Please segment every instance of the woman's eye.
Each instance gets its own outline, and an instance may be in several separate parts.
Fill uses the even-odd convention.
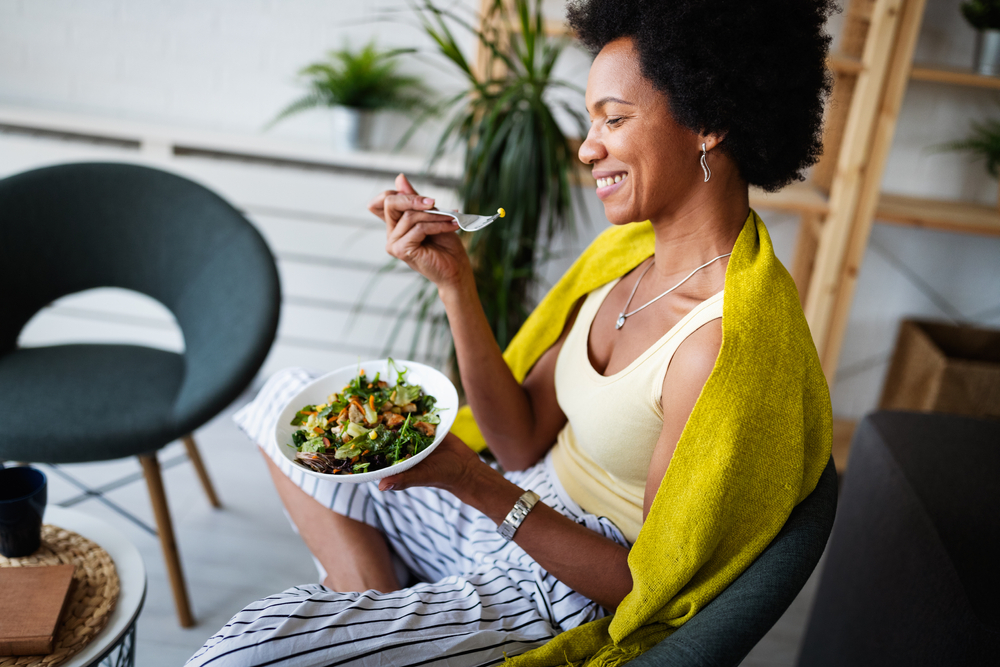
[[[615,127],[619,125],[623,122],[624,118],[622,117],[611,117],[606,120],[606,125],[611,127]]]

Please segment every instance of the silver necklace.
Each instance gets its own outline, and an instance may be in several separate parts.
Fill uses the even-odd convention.
[[[678,283],[650,301],[631,312],[625,312],[630,304],[635,294],[642,279],[655,263],[655,258],[640,275],[625,305],[616,322],[616,330],[621,329],[625,323],[627,317],[631,316],[642,310],[673,291],[682,285],[696,273],[700,270],[723,258],[727,257],[732,254],[730,252],[717,257],[696,268]]]

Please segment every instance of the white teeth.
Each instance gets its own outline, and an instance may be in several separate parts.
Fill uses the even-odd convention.
[[[627,174],[618,174],[613,177],[600,178],[596,180],[597,187],[606,187],[610,185],[618,183],[626,179]]]

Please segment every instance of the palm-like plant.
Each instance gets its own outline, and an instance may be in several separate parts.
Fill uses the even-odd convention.
[[[988,119],[981,123],[975,122],[971,124],[971,134],[965,139],[944,144],[936,147],[940,150],[952,150],[972,153],[975,157],[985,159],[988,172],[994,177],[1000,177],[1000,119]]]
[[[326,60],[311,64],[300,70],[299,75],[306,80],[308,92],[281,111],[271,125],[288,116],[311,108],[341,106],[364,110],[396,109],[401,110],[411,110],[422,105],[425,91],[419,78],[399,74],[397,58],[401,54],[413,52],[413,49],[379,50],[373,41],[357,52],[347,47],[329,52]]]
[[[553,98],[552,91],[560,89],[581,93],[579,87],[553,77],[553,69],[569,40],[546,35],[540,0],[494,0],[478,26],[429,0],[418,0],[413,5],[424,31],[432,38],[439,53],[463,76],[465,87],[431,111],[445,115],[445,126],[431,158],[432,163],[455,147],[463,152],[463,175],[457,191],[465,212],[492,212],[503,206],[507,217],[485,229],[465,236],[481,301],[500,348],[505,348],[530,312],[539,262],[547,258],[546,250],[556,233],[574,229],[572,174],[575,161],[574,149],[554,116],[559,107],[585,131],[585,120],[578,106]],[[430,323],[438,335],[447,326],[443,316],[435,307],[437,291],[424,282],[404,315],[416,314],[420,324]],[[473,33],[486,56],[477,69],[462,53],[452,28]],[[431,335],[432,344],[442,338]]]
[[[996,0],[969,0],[961,5],[961,10],[965,18],[972,26],[978,30],[995,30],[1000,29],[1000,1]]]

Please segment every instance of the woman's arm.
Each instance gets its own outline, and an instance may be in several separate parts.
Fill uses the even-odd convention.
[[[446,289],[439,290],[447,311],[467,399],[483,435],[500,464],[507,470],[524,470],[539,461],[553,444],[566,419],[556,399],[554,374],[557,358],[575,318],[578,306],[574,308],[559,338],[536,362],[522,384],[517,383],[505,362],[486,319],[472,281],[457,289],[471,291],[463,294]]]
[[[569,519],[543,503],[538,502],[515,533],[514,540],[544,568],[565,584],[610,610],[614,610],[632,587],[631,574],[627,563],[628,549]],[[429,457],[406,472],[382,479],[379,488],[384,491],[399,490],[416,486],[434,486],[451,492],[461,501],[479,510],[499,525],[525,490],[508,481],[498,472],[486,464],[456,436],[448,435]]]
[[[554,441],[566,419],[555,398],[554,379],[555,361],[569,325],[555,345],[542,356],[521,385],[516,381],[504,360],[482,309],[465,249],[454,232],[458,227],[450,219],[428,212],[435,202],[418,194],[401,174],[396,181],[397,190],[383,193],[369,204],[369,210],[384,220],[387,226],[387,251],[435,283],[446,309],[455,345],[459,368],[469,404],[493,453],[505,468],[511,470],[523,469],[537,462]]]
[[[631,590],[633,583],[627,561],[628,550],[567,518],[542,503],[537,503],[515,534],[514,540],[544,568],[570,587],[610,610],[614,610]],[[666,374],[663,393],[664,423],[648,472],[643,516],[645,520],[685,425],[705,383],[713,368],[721,345],[721,322],[717,320],[708,323],[689,336],[678,348]],[[383,479],[380,485],[381,490],[401,489],[413,486],[434,486],[448,490],[463,502],[481,511],[499,525],[524,491],[485,464],[456,438],[449,436],[430,457],[407,472]]]
[[[661,399],[664,421],[659,439],[651,459],[645,488],[643,510],[643,522],[647,516],[670,462],[684,428],[704,385],[713,369],[721,347],[722,337],[721,319],[715,319],[705,324],[687,337],[677,348],[665,374]]]

